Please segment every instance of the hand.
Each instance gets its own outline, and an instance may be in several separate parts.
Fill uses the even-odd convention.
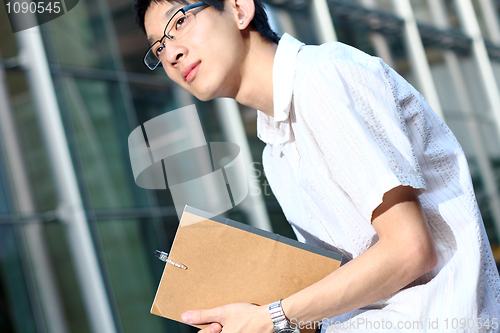
[[[220,333],[223,329],[223,333],[273,333],[273,324],[269,313],[268,306],[259,306],[247,303],[236,303],[207,310],[198,310],[185,312],[182,316],[182,319],[185,323],[194,325],[207,324],[211,324],[198,332],[201,333]]]

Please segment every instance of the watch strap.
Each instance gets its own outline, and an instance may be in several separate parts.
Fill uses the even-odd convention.
[[[279,300],[269,305],[269,310],[272,322],[273,322],[274,330],[275,333],[279,332],[281,329],[290,328],[290,326],[284,313],[283,308],[282,310],[281,300]]]

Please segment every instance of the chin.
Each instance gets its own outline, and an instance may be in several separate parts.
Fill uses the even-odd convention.
[[[226,97],[230,96],[224,92],[226,92],[222,85],[217,83],[219,82],[211,80],[210,82],[204,82],[204,84],[200,81],[196,82],[195,84],[190,86],[187,90],[198,99],[201,101],[207,101],[212,100],[216,98],[222,97]]]
[[[199,100],[204,102],[209,101],[215,98],[216,97],[208,96],[210,95],[198,94],[193,94],[193,96],[194,96]]]
[[[210,89],[207,89],[203,91],[197,91],[191,92],[195,97],[201,101],[207,101],[223,96],[218,96],[214,91]]]
[[[205,101],[203,102],[209,101],[215,98],[217,98],[208,94],[194,94],[195,97],[201,101]]]

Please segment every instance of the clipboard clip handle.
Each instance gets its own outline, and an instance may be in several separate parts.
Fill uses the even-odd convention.
[[[175,262],[169,259],[168,260],[169,254],[167,253],[162,251],[156,250],[155,251],[154,255],[163,262],[172,264],[173,265],[176,267],[186,270],[187,268],[185,265],[178,263]]]

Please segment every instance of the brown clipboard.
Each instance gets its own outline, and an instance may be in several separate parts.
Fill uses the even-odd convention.
[[[185,265],[188,269],[182,269],[171,264],[166,264],[150,313],[181,322],[181,314],[189,310],[209,309],[227,304],[242,302],[264,305],[284,298],[318,281],[338,268],[342,260],[342,255],[305,244],[222,217],[213,215],[186,205],[169,256],[170,260]]]

